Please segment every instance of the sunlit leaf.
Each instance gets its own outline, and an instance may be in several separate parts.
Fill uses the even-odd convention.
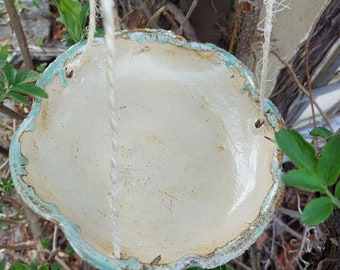
[[[328,197],[322,197],[315,199],[308,203],[302,213],[301,220],[302,223],[306,225],[317,225],[325,221],[331,214],[333,210],[333,205],[331,201]]]
[[[321,137],[324,138],[330,137],[332,134],[333,133],[329,130],[323,127],[317,127],[313,129],[309,132],[311,134],[309,135]]]
[[[318,163],[318,174],[322,177],[326,184],[327,185],[331,185],[335,184],[335,183],[338,178],[340,174],[340,134],[331,138],[325,145],[322,149],[321,154],[321,156]]]
[[[317,174],[310,172],[305,169],[299,169],[295,170],[292,170],[283,175],[283,181],[288,185],[293,186],[300,189],[310,191],[319,191],[324,192],[325,188],[322,184],[321,179]]]
[[[317,162],[315,150],[310,144],[306,142],[302,136],[297,132],[293,130],[289,129],[283,129],[275,133],[276,141],[280,148],[290,159],[290,160],[300,168],[304,168],[310,172],[316,172],[317,166]]]
[[[32,96],[42,97],[43,98],[47,98],[48,96],[44,89],[41,88],[33,85],[25,84],[19,84],[15,85],[9,90]]]
[[[77,0],[52,0],[53,4],[57,7],[60,14],[60,20],[64,24],[74,43],[76,43],[82,40],[86,32],[84,28],[85,28],[86,19],[88,15],[89,11],[89,7],[87,3],[83,5]]]

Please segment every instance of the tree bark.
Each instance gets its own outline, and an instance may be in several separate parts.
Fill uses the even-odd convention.
[[[15,32],[22,55],[24,60],[24,64],[26,69],[34,70],[35,68],[32,61],[29,51],[28,46],[24,32],[18,15],[14,5],[14,0],[4,0],[4,3],[10,18],[10,23],[12,27]]]

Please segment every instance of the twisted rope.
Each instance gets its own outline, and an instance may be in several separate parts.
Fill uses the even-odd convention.
[[[265,96],[266,89],[268,70],[269,61],[270,45],[270,41],[272,29],[273,13],[273,9],[274,3],[277,1],[273,0],[264,0],[264,4],[266,8],[266,14],[263,32],[264,32],[264,42],[262,47],[263,51],[262,66],[261,70],[260,89],[260,93],[259,91],[260,97],[259,96],[260,102],[260,104],[261,114],[264,115],[263,106],[264,94]]]
[[[107,55],[107,63],[106,74],[109,85],[108,90],[110,110],[111,143],[112,147],[111,166],[111,170],[110,179],[111,183],[110,202],[113,228],[112,241],[114,252],[115,258],[120,259],[121,249],[119,242],[119,234],[117,221],[118,213],[117,204],[118,206],[118,194],[119,190],[118,185],[118,178],[117,155],[118,145],[117,141],[118,137],[117,131],[116,112],[116,107],[114,91],[114,65],[116,54],[115,48],[114,29],[115,31],[114,22],[114,16],[113,11],[114,5],[114,1],[110,0],[101,0],[101,6],[103,17],[104,26],[105,34],[105,40]]]

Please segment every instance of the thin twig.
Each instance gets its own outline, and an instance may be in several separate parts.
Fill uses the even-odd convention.
[[[56,225],[55,224],[53,236],[52,248],[52,252],[55,253],[57,252],[57,240],[58,226]]]
[[[29,250],[36,249],[37,242],[35,241],[28,241],[24,242],[16,243],[9,245],[0,245],[0,249],[15,250]]]
[[[307,233],[309,229],[306,225],[306,227],[304,229],[303,235],[299,249],[297,255],[295,256],[289,261],[287,266],[291,267],[294,262],[301,259],[302,258],[301,254],[302,254],[305,247],[305,244],[307,240]]]
[[[247,270],[252,270],[252,269],[243,263],[239,261],[236,259],[235,259],[232,261],[236,263],[234,264],[236,264]]]
[[[0,171],[3,170],[8,163],[9,161],[9,159],[7,159],[2,165],[1,163],[0,170]]]
[[[145,28],[149,28],[151,24],[152,26],[154,23],[165,10],[166,12],[166,6],[162,6],[164,7],[159,8],[152,16],[149,20],[145,27]]]
[[[57,256],[54,257],[56,258],[54,258],[57,263],[61,265],[63,270],[72,270],[62,259]],[[47,254],[48,254],[51,252],[47,249],[43,249],[43,250],[40,251]]]
[[[215,14],[218,12],[218,11],[215,5],[214,0],[210,0],[210,4]]]
[[[316,122],[316,118],[314,106],[313,101],[312,85],[311,80],[309,64],[309,60],[310,42],[312,37],[318,23],[321,17],[321,12],[316,19],[315,19],[311,29],[306,40],[305,47],[305,61],[306,75],[307,89],[309,93],[309,97],[311,108],[313,124],[313,126],[315,129],[317,125]],[[317,152],[320,152],[318,140],[316,138],[314,141]]]
[[[295,72],[290,64],[279,55],[275,50],[271,49],[271,51],[277,58],[281,63],[287,67],[288,71],[292,78],[298,86],[301,91],[306,95],[310,98],[310,94],[309,93],[301,83],[297,77]],[[324,113],[316,101],[312,98],[311,101],[312,105],[313,103],[320,113],[320,114],[324,119],[331,131],[334,132],[331,125],[330,121],[326,115]]]
[[[57,245],[57,236],[58,228],[56,224],[54,227],[54,230],[52,244],[52,250],[50,251],[49,256],[47,260],[48,261],[50,265],[52,265],[56,258],[57,252],[58,254]]]
[[[163,14],[164,16],[168,21],[171,25],[172,28],[175,33],[178,31],[178,27],[175,20],[174,19],[166,9]],[[167,5],[168,7],[169,2]]]
[[[18,15],[16,9],[14,5],[14,1],[12,0],[4,0],[4,3],[10,18],[10,23],[15,32],[22,55],[23,56],[24,64],[27,69],[34,70],[35,68],[32,61],[28,47],[26,38]]]
[[[2,104],[0,104],[0,113],[2,113],[12,118],[14,118],[20,120],[24,120],[24,117],[16,112],[12,110],[6,106]]]
[[[56,256],[55,258],[56,262],[60,264],[62,267],[62,269],[67,270],[72,270],[62,259]]]
[[[301,239],[301,235],[294,230],[292,229],[286,224],[279,219],[275,219],[275,223],[276,221],[278,225],[285,231],[292,235],[298,239]]]
[[[188,22],[184,24],[185,18],[185,17],[180,9],[175,5],[170,2],[169,1],[166,5],[167,9],[163,14],[165,17],[170,23],[172,27],[174,33],[178,35],[182,35],[184,36],[191,41],[198,41],[195,31],[189,22]],[[182,34],[180,34],[180,29],[177,25],[176,20],[183,27],[182,30]]]
[[[192,13],[194,10],[198,2],[198,0],[193,0],[193,1],[187,13],[186,14],[185,18],[179,29],[179,35],[182,35],[183,29],[185,25],[189,19],[192,14]]]
[[[144,14],[148,19],[149,20],[150,20],[152,16],[150,11],[143,1],[142,0],[138,0],[139,5]],[[153,21],[151,24],[151,26],[154,28],[158,28],[157,23],[156,25]]]

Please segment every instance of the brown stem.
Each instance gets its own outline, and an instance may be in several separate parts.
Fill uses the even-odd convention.
[[[183,32],[183,28],[188,21],[198,2],[198,0],[193,0],[193,1],[184,19],[184,20],[181,25],[179,29],[179,35],[182,35]]]
[[[21,115],[14,111],[2,104],[0,104],[0,113],[2,113],[12,118],[14,118],[20,121],[24,120],[25,117]]]
[[[17,250],[27,250],[36,249],[37,242],[35,241],[25,241],[27,242],[16,243],[9,245],[0,245],[0,249]]]
[[[25,35],[18,15],[14,5],[14,0],[4,0],[4,3],[10,18],[10,23],[12,27],[15,32],[20,48],[23,57],[24,63],[26,69],[34,70],[35,69],[29,51]]]

